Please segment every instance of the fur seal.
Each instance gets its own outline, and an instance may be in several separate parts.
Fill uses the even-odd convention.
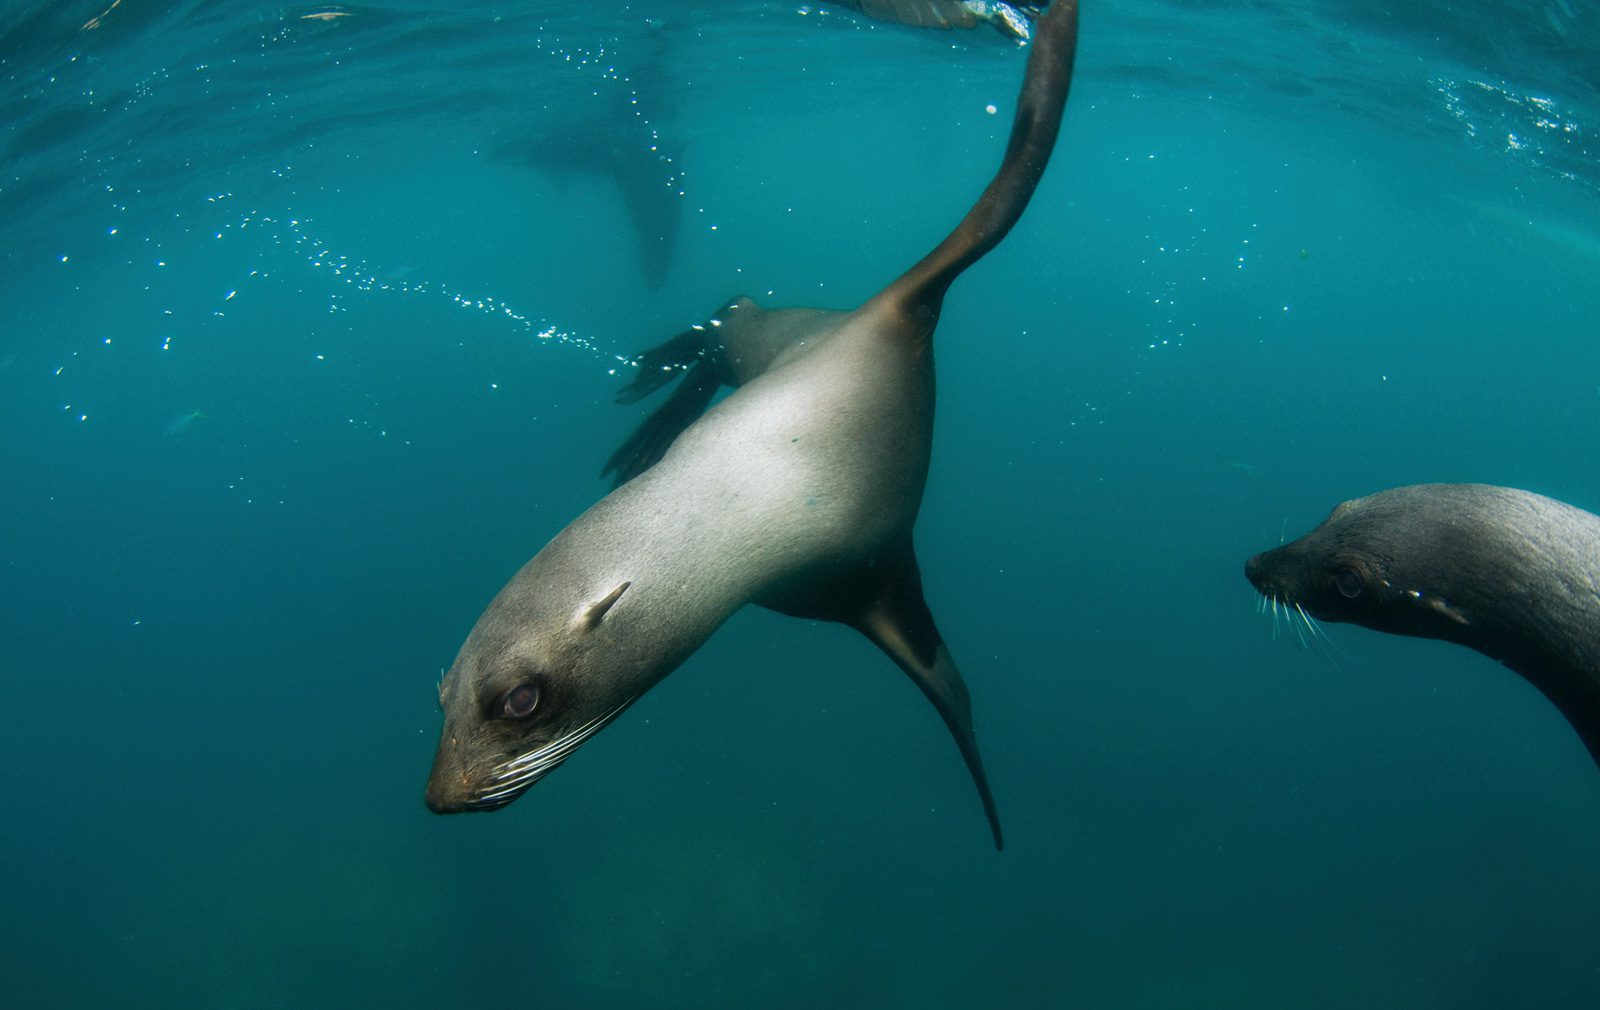
[[[1010,139],[999,171],[955,230],[908,271],[854,311],[762,307],[737,297],[709,320],[643,355],[638,377],[619,399],[633,401],[680,377],[682,383],[610,460],[620,485],[561,531],[502,589],[479,619],[438,689],[445,722],[426,793],[427,806],[439,813],[494,810],[514,800],[686,659],[733,613],[750,601],[792,616],[842,622],[858,630],[897,662],[935,705],[953,735],[981,797],[997,849],[1003,837],[973,733],[968,691],[924,600],[911,534],[930,461],[934,400],[932,336],[950,282],[1000,242],[1020,217],[1045,168],[1059,129],[1076,49],[1077,4],[1058,0],[1042,22],[1028,60]],[[721,383],[737,387],[715,407],[705,410]]]
[[[1349,622],[1389,633],[1445,640],[1468,646],[1503,663],[1536,686],[1564,715],[1600,764],[1600,516],[1531,492],[1480,484],[1425,484],[1389,490],[1339,504],[1319,527],[1300,539],[1248,559],[1244,574],[1263,596],[1323,620]]]
[[[1020,43],[1026,43],[1031,36],[1034,23],[1044,5],[1004,0],[837,0],[839,5],[852,8],[875,20],[894,22],[914,27],[950,29],[970,29],[981,23],[988,23],[1003,34]]]

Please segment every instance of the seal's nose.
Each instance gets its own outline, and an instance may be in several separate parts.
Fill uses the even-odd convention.
[[[446,790],[440,787],[437,775],[429,781],[424,799],[427,808],[435,814],[446,814],[460,812],[463,808],[459,800],[446,795]]]
[[[437,814],[457,813],[466,810],[471,796],[462,764],[458,752],[457,739],[447,731],[441,737],[427,784],[424,800],[428,809]]]
[[[1256,554],[1245,561],[1244,570],[1245,577],[1259,591],[1263,588],[1261,583],[1263,572],[1262,554]]]

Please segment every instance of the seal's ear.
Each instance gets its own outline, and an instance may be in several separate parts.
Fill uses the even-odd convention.
[[[620,598],[629,587],[632,582],[626,581],[620,584],[602,599],[588,606],[584,612],[581,621],[582,628],[586,631],[591,631],[598,626],[605,615]]]

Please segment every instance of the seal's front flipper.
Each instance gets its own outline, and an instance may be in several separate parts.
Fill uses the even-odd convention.
[[[631,361],[638,369],[637,377],[619,392],[616,399],[619,404],[632,404],[647,396],[716,353],[712,337],[706,327],[698,324],[666,341],[641,353]]]
[[[935,625],[924,598],[915,558],[908,548],[895,577],[883,587],[875,602],[852,624],[876,644],[908,674],[939,711],[954,738],[978,790],[997,850],[1003,849],[1002,832],[994,799],[988,783],[974,735],[969,692]]]
[[[675,439],[706,410],[721,383],[716,370],[700,363],[691,368],[683,381],[662,406],[655,411],[640,425],[608,460],[601,472],[602,476],[613,473],[619,486],[641,473],[660,460]]]
[[[615,473],[617,485],[621,485],[659,461],[675,439],[703,413],[725,380],[721,346],[707,327],[696,325],[658,346],[644,352],[634,359],[638,370],[636,378],[618,393],[617,403],[633,404],[682,375],[683,381],[664,404],[649,416],[608,460],[601,472],[602,476]]]

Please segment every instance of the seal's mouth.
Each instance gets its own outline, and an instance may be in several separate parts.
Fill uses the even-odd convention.
[[[437,766],[425,797],[426,806],[435,813],[490,812],[508,805],[565,760],[580,746],[612,721],[637,698],[631,698],[621,704],[540,747],[506,760],[490,769],[483,777],[483,782],[463,798],[448,796]]]

